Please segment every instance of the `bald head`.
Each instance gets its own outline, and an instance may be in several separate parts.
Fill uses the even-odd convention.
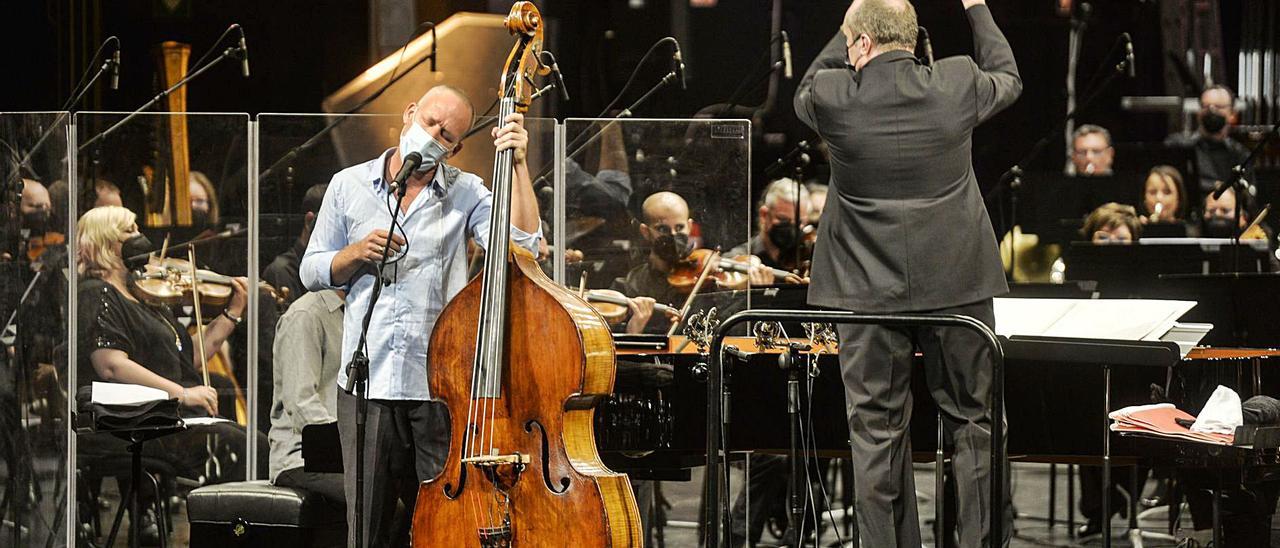
[[[37,181],[29,179],[23,179],[23,187],[20,202],[20,210],[22,214],[34,213],[40,211],[49,212],[52,207],[50,195],[45,186]]]
[[[437,85],[428,90],[418,101],[407,106],[403,116],[404,127],[401,134],[407,132],[411,124],[416,122],[442,144],[451,149],[460,143],[463,137],[471,128],[474,116],[474,108],[468,96],[460,89],[445,85]]]
[[[650,196],[642,203],[642,210],[646,223],[652,225],[663,219],[678,219],[682,221],[689,218],[689,208],[687,202],[677,194],[663,190]]]

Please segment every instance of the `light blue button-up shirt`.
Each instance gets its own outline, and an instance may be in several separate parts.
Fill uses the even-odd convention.
[[[492,195],[478,176],[443,166],[400,218],[409,244],[396,265],[387,267],[384,277],[395,281],[383,288],[370,323],[366,348],[370,364],[367,395],[371,399],[400,400],[425,400],[430,398],[427,379],[427,356],[430,334],[443,307],[467,283],[466,238],[468,234],[484,248],[489,228]],[[341,289],[348,291],[342,349],[342,368],[337,381],[340,387],[347,385],[346,365],[355,351],[376,278],[373,267],[364,267],[345,285],[336,285],[331,278],[331,262],[340,250],[377,229],[388,230],[395,199],[383,179],[385,162],[395,151],[391,148],[380,157],[337,173],[331,180],[300,267],[301,280],[310,290]],[[541,231],[529,235],[512,225],[511,234],[516,243],[535,252]],[[446,177],[445,169],[453,170],[457,177]]]

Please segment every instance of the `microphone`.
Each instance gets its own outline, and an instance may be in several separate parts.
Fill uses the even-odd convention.
[[[1158,221],[1164,207],[1163,202],[1157,202],[1154,207],[1152,213],[1148,216],[1148,221],[1153,223]]]
[[[1125,56],[1126,54],[1125,62],[1127,70],[1127,76],[1131,79],[1136,78],[1135,60],[1133,42],[1129,33],[1123,33],[1123,37],[1126,43]]]
[[[421,163],[423,159],[421,154],[417,151],[408,153],[403,160],[402,166],[390,186],[391,192],[396,193],[403,193],[406,187],[405,182]]]
[[[679,78],[680,82],[680,86],[682,90],[687,90],[685,71],[685,67],[682,56],[682,53],[678,42],[673,41],[675,49],[672,60],[673,70]]]
[[[782,52],[784,77],[789,80],[793,78],[793,71],[791,49],[788,33],[785,30],[780,32],[782,44]]]
[[[556,86],[559,90],[562,100],[566,102],[570,100],[566,85],[553,53],[545,50],[539,53],[546,56],[549,60],[548,64],[555,79]]]
[[[120,65],[121,61],[121,56],[119,47],[117,47],[113,54],[110,64],[110,89],[118,91]]]
[[[926,58],[931,67],[934,63],[934,57],[929,34],[926,28],[920,25],[918,28]]]
[[[248,54],[244,30],[243,27],[239,27],[240,36],[238,46],[240,50],[241,66],[242,75],[245,79],[250,77],[250,71]]]

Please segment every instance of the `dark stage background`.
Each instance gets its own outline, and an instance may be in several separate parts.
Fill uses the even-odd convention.
[[[85,1],[23,0],[7,3],[1,36],[0,73],[7,75],[0,106],[4,110],[53,110],[63,102],[101,39],[118,34],[124,45],[120,90],[112,92],[99,85],[81,109],[132,110],[156,93],[152,47],[164,39],[192,43],[194,61],[230,23],[239,22],[247,31],[254,77],[242,80],[235,63],[220,65],[188,89],[189,111],[268,112],[319,112],[321,100],[382,56],[370,35],[371,0],[264,1],[260,0],[149,0]],[[682,41],[689,73],[688,91],[669,87],[636,113],[638,117],[687,117],[706,106],[725,102],[745,78],[753,78],[765,69],[772,3],[768,0],[722,0],[710,8],[693,7],[681,0],[542,0],[538,5],[555,30],[559,44],[552,44],[571,89],[573,102],[560,105],[555,117],[594,116],[615,95],[645,50],[657,39],[671,33]],[[1018,103],[978,130],[975,140],[975,163],[982,186],[989,188],[1064,111],[1068,18],[1055,14],[1056,0],[992,0],[991,7],[1014,48],[1026,88]],[[1170,73],[1161,41],[1160,8],[1155,1],[1095,0],[1079,67],[1078,86],[1084,86],[1099,70],[1118,33],[1129,31],[1135,37],[1137,79],[1118,81],[1095,110],[1080,119],[1110,127],[1117,141],[1158,141],[1173,129],[1166,115],[1123,113],[1118,104],[1121,95],[1179,95],[1184,89],[1166,89]],[[805,67],[837,30],[847,0],[783,0],[782,28],[789,32],[795,57],[795,80],[781,80],[772,108],[758,120],[752,167],[760,178],[763,168],[812,133],[797,121],[790,106],[794,88]],[[970,31],[959,0],[915,0],[921,23],[929,29],[937,57],[971,53]],[[455,11],[504,11],[511,3],[498,0],[416,0],[417,19],[441,21]],[[1225,66],[1220,69],[1222,80],[1234,84],[1242,2],[1225,1],[1221,3]],[[622,101],[627,104],[670,69],[663,53],[643,69],[636,88]],[[1042,166],[1061,166],[1061,138],[1042,154]],[[753,107],[764,103],[766,86],[764,81],[739,102]]]

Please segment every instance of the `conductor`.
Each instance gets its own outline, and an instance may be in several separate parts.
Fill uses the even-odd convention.
[[[974,33],[975,57],[951,57],[926,67],[912,56],[918,33],[916,11],[908,0],[853,0],[839,32],[809,68],[795,95],[796,114],[829,144],[831,155],[831,192],[814,253],[808,302],[815,305],[867,313],[920,312],[969,315],[994,328],[993,297],[1007,292],[994,233],[971,165],[972,130],[1017,99],[1023,89],[1012,52],[983,0],[962,0]],[[988,546],[989,525],[990,437],[994,412],[986,407],[991,388],[990,357],[977,334],[954,328],[905,329],[848,325],[839,327],[841,364],[851,436],[858,524],[865,546],[918,547],[921,543],[910,455],[911,374],[913,346],[924,351],[927,384],[944,417],[945,429],[953,443],[959,502],[957,529],[961,547]],[[1004,532],[1010,534],[1012,518],[1006,497]],[[1008,545],[1008,536],[990,544]]]

